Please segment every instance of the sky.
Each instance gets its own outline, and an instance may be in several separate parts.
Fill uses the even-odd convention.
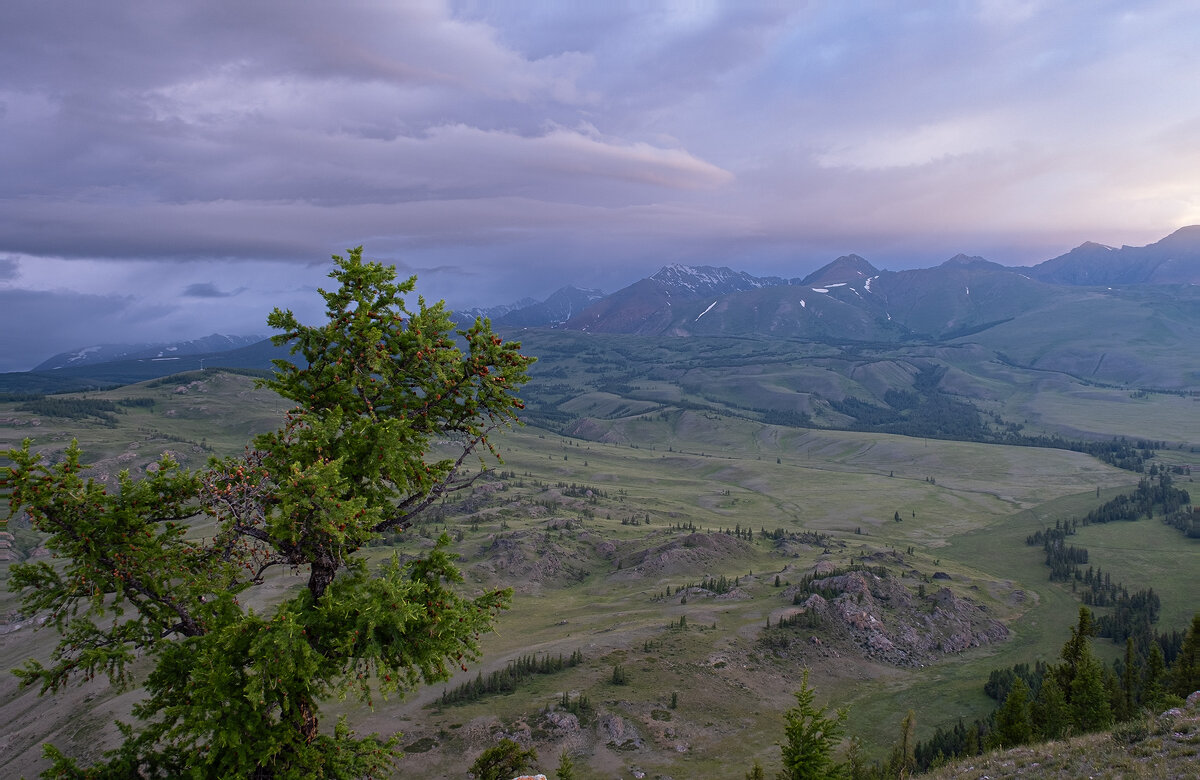
[[[1034,265],[1087,241],[1144,246],[1200,219],[1200,7],[1194,0],[943,0],[936,2],[430,2],[343,0],[337,3],[128,0],[7,0],[0,5],[0,329],[0,371],[25,370],[57,352],[102,342],[163,342],[218,333],[267,335],[266,314],[277,305],[315,322],[331,255],[364,244],[366,257],[394,264],[427,297],[461,308],[545,297],[564,284],[614,291],[670,263],[723,265],[761,275],[803,276],[841,255],[857,252],[882,269],[929,267],[961,252],[1008,265]]]

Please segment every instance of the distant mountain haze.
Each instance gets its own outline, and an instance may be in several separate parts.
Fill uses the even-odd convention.
[[[1182,284],[1200,284],[1200,225],[1182,228],[1156,243],[1141,247],[1124,246],[1115,248],[1091,242],[1087,242],[1065,254],[1027,269],[1030,276],[1039,280],[1056,284],[1077,285]]]
[[[224,352],[251,345],[264,339],[263,335],[247,336],[237,336],[213,334],[206,337],[181,342],[150,344],[103,344],[84,347],[55,355],[34,367],[32,371],[50,371],[70,367],[76,367],[106,363],[122,360],[167,360],[190,356]]]
[[[654,274],[607,295],[598,290],[563,287],[541,302],[528,298],[508,305],[456,312],[460,325],[485,316],[500,328],[554,328],[591,333],[673,337],[752,336],[835,342],[951,341],[967,337],[1031,364],[1040,361],[1075,373],[1135,383],[1146,366],[1131,345],[1138,339],[1155,339],[1158,346],[1177,344],[1181,357],[1193,353],[1200,333],[1200,227],[1192,225],[1148,246],[1113,248],[1090,242],[1033,267],[1009,267],[962,253],[934,267],[893,272],[878,269],[858,254],[844,255],[802,278],[758,277],[726,267],[665,265]],[[50,357],[31,372],[42,377],[34,384],[42,391],[73,389],[81,382],[121,383],[207,366],[271,369],[270,359],[287,355],[259,337],[215,335],[171,344],[109,344],[84,347]],[[16,375],[7,375],[0,390],[26,386]],[[1181,376],[1167,384],[1189,383]]]
[[[935,267],[894,272],[880,271],[859,255],[842,256],[802,279],[759,278],[727,268],[670,266],[604,298],[565,323],[563,327],[595,333],[698,335],[768,334],[802,338],[845,338],[853,340],[889,340],[908,337],[945,338],[1008,320],[1066,297],[1090,297],[1092,293],[1081,290],[1064,293],[1060,287],[1171,285],[1200,285],[1200,226],[1185,228],[1150,246],[1115,249],[1089,243],[1031,268],[1008,267],[980,258],[960,254]]]

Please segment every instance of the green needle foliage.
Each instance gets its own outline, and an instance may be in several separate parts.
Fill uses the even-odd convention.
[[[522,773],[529,769],[538,758],[536,751],[532,748],[526,749],[511,739],[503,738],[496,745],[484,750],[472,765],[470,770],[472,775],[479,780],[506,780],[516,774]]]
[[[1012,687],[995,717],[996,727],[994,734],[997,747],[1011,747],[1031,742],[1033,738],[1033,723],[1029,688],[1024,679],[1018,676],[1014,681]]]
[[[845,776],[845,765],[833,761],[833,751],[840,742],[844,729],[844,723],[847,713],[845,709],[838,710],[832,718],[827,716],[825,708],[818,708],[814,705],[815,691],[808,686],[809,670],[805,668],[800,688],[795,694],[798,703],[785,713],[785,741],[780,745],[783,767],[777,776],[781,780],[824,780]]]
[[[243,457],[212,462],[201,472],[187,472],[165,456],[153,473],[138,482],[122,473],[115,491],[82,476],[81,452],[73,443],[59,464],[46,465],[26,441],[0,473],[13,513],[26,512],[58,560],[12,565],[11,587],[23,591],[25,611],[49,614],[61,640],[47,665],[30,660],[17,672],[23,686],[38,686],[44,694],[103,673],[116,685],[133,684],[132,662],[143,655],[153,662],[132,725],[122,725],[124,742],[86,769],[50,745],[48,777],[131,778],[352,778],[387,774],[398,756],[397,737],[355,737],[343,721],[322,729],[318,717],[320,701],[349,693],[370,704],[375,691],[384,696],[449,677],[451,668],[479,657],[478,637],[510,603],[511,591],[499,589],[468,599],[453,588],[461,579],[443,538],[425,558],[401,564],[395,557],[376,572],[368,569],[359,551],[380,534],[407,528],[415,514],[448,492],[471,484],[463,464],[486,453],[489,433],[514,423],[530,359],[494,335],[486,321],[456,334],[442,303],[409,310],[404,302],[416,279],[397,284],[394,268],[362,261],[361,246],[335,262],[336,291],[322,291],[329,319],[317,327],[301,325],[291,312],[275,310],[267,321],[304,361],[277,361],[277,376],[264,384],[295,403],[280,430],[258,437]],[[273,607],[248,608],[249,595],[275,567],[305,575],[307,587]],[[213,538],[196,538],[190,521],[208,516],[217,526]],[[455,456],[436,460],[429,455],[435,440],[456,442]]]
[[[567,750],[563,749],[560,754],[559,763],[555,770],[556,780],[576,780],[573,762]]]
[[[1173,667],[1173,692],[1179,696],[1185,698],[1195,691],[1200,689],[1200,612],[1193,616],[1190,628]]]

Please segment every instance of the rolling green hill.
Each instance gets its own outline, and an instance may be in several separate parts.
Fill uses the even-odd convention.
[[[850,396],[884,407],[891,391],[914,391],[929,365],[945,369],[937,388],[1032,428],[1094,436],[1141,436],[1172,441],[1152,463],[1185,464],[1200,438],[1191,398],[1093,387],[1067,376],[998,363],[982,346],[847,346],[759,339],[647,339],[526,331],[524,352],[541,356],[528,389],[531,424],[495,441],[505,463],[471,492],[434,508],[412,532],[380,540],[377,557],[424,550],[443,529],[454,537],[469,590],[502,583],[517,589],[513,608],[485,640],[485,660],[448,684],[367,710],[341,703],[357,731],[403,731],[409,748],[398,773],[456,776],[501,732],[535,743],[547,772],[565,746],[585,774],[723,778],[758,759],[772,772],[782,717],[804,666],[824,699],[851,705],[849,728],[876,758],[885,752],[905,711],[918,701],[918,734],[991,711],[981,685],[992,668],[1055,657],[1079,602],[1069,587],[1049,582],[1039,551],[1024,544],[1025,536],[1059,520],[1077,517],[1137,482],[1138,476],[1080,452],[842,430],[854,420],[829,404]],[[193,468],[212,454],[237,453],[254,433],[274,427],[285,409],[243,374],[200,371],[83,396],[74,418],[0,402],[0,435],[9,447],[28,436],[52,459],[71,437],[79,438],[99,479],[144,468],[167,448]],[[15,776],[38,771],[41,741],[50,740],[76,755],[91,755],[115,734],[113,719],[126,716],[137,692],[117,692],[97,683],[43,700],[0,679],[0,718],[10,725],[0,746],[0,771]],[[1161,628],[1176,627],[1195,608],[1188,573],[1200,566],[1200,547],[1156,519],[1086,528],[1095,562],[1134,588],[1153,586],[1163,599]],[[461,704],[440,704],[443,693],[523,657],[577,653],[583,663]],[[0,659],[9,669],[55,641],[5,593]],[[820,625],[777,625],[799,614],[813,577],[844,577],[821,587],[824,599],[862,612],[825,612]],[[38,539],[13,518],[16,556],[36,555]],[[281,573],[263,596],[298,586],[304,579]],[[775,424],[790,411],[827,427]],[[931,609],[943,610],[937,624],[922,622]],[[1115,656],[1116,647],[1099,640],[1097,650]]]
[[[806,280],[759,279],[727,269],[671,267],[586,309],[563,328],[507,329],[537,361],[524,392],[527,426],[492,439],[505,464],[482,475],[471,490],[430,507],[411,530],[377,539],[372,561],[426,551],[440,533],[451,535],[469,590],[512,585],[517,598],[484,643],[485,659],[446,684],[368,708],[332,701],[358,731],[403,732],[408,754],[396,775],[460,776],[480,752],[504,735],[537,746],[546,769],[563,748],[571,751],[582,776],[728,777],[757,759],[773,772],[784,713],[805,667],[826,701],[850,705],[848,732],[860,738],[868,760],[885,756],[904,713],[917,702],[918,739],[993,711],[982,684],[994,668],[1055,660],[1083,596],[1083,580],[1050,582],[1044,550],[1026,539],[1050,527],[1072,525],[1152,473],[1194,493],[1192,469],[1200,443],[1200,294],[1193,285],[1142,285],[1195,261],[1133,252],[1145,280],[1113,289],[1048,282],[1079,278],[1078,257],[1045,267],[1041,282],[977,258],[958,257],[936,268],[890,274],[856,257],[841,258]],[[192,469],[214,456],[238,454],[255,434],[275,428],[286,411],[283,401],[254,383],[282,352],[264,342],[228,353],[0,375],[0,445],[14,447],[27,438],[51,461],[78,438],[95,480],[145,472],[165,450]],[[95,682],[48,699],[18,688],[12,676],[0,680],[0,774],[29,776],[45,765],[38,745],[49,740],[84,760],[111,744],[139,694]],[[1073,540],[1123,590],[1153,589],[1161,600],[1155,631],[1181,630],[1196,608],[1192,573],[1200,568],[1200,545],[1154,515],[1078,528]],[[9,668],[46,653],[56,639],[6,591],[0,597],[0,663]],[[40,537],[15,515],[0,550],[6,560],[42,557]],[[275,574],[256,597],[265,603],[301,585],[303,576]],[[1121,648],[1099,638],[1097,655],[1113,660]]]

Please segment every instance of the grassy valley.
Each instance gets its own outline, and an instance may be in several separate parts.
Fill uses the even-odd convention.
[[[1071,437],[1141,436],[1168,442],[1152,463],[1185,464],[1200,436],[1192,398],[1091,386],[1066,376],[1046,377],[980,357],[968,347],[874,348],[743,340],[659,341],[531,331],[524,350],[541,356],[527,394],[530,424],[495,440],[505,462],[463,495],[430,509],[417,526],[370,549],[373,560],[416,554],[449,533],[470,589],[507,584],[516,590],[513,607],[484,640],[484,662],[404,700],[375,701],[373,710],[342,703],[357,731],[405,732],[402,771],[461,777],[471,760],[503,733],[536,745],[546,772],[566,747],[586,776],[723,777],[757,759],[772,770],[784,711],[806,666],[822,701],[850,705],[849,728],[872,758],[883,758],[907,709],[917,710],[919,738],[961,719],[985,717],[996,704],[981,689],[990,669],[1055,658],[1080,602],[1067,586],[1049,582],[1041,551],[1024,538],[1056,521],[1078,517],[1136,484],[1139,477],[1082,452],[778,424],[784,413],[807,414],[809,425],[851,426],[829,401],[853,395],[882,406],[889,390],[905,390],[930,363],[946,368],[941,387],[1008,423]],[[236,454],[253,434],[276,426],[284,405],[246,376],[208,370],[85,396],[118,405],[108,417],[63,418],[22,409],[19,400],[0,405],[0,435],[9,447],[29,435],[50,457],[77,436],[100,478],[144,468],[166,449],[192,467],[214,454]],[[115,734],[111,716],[126,714],[136,692],[118,693],[97,683],[53,699],[38,699],[7,677],[0,688],[2,715],[15,725],[0,748],[0,764],[9,775],[36,772],[44,739],[85,756]],[[1081,528],[1078,541],[1131,588],[1153,587],[1162,596],[1161,628],[1183,628],[1195,607],[1186,573],[1200,566],[1200,546],[1156,519]],[[528,657],[570,657],[578,652],[583,662],[462,703],[443,704],[442,695]],[[38,616],[15,615],[15,597],[4,594],[7,625],[0,646],[7,668],[47,650],[54,636],[32,630]],[[10,522],[18,555],[36,554],[37,538]],[[301,583],[294,575],[277,575],[264,599]],[[1115,656],[1119,648],[1097,639],[1097,651]]]

